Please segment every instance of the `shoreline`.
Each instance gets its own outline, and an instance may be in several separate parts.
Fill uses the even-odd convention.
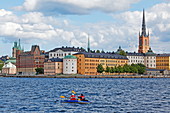
[[[24,78],[170,78],[170,75],[164,75],[160,76],[159,74],[159,76],[151,75],[0,75],[0,77],[9,77]]]

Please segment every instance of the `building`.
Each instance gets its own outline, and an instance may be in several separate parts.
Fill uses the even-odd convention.
[[[31,47],[31,51],[25,52],[23,52],[19,50],[17,50],[16,66],[17,68],[17,74],[34,74],[36,73],[35,69],[38,68],[44,68],[44,62],[45,56],[43,51],[40,51],[40,49],[38,45],[34,45]]]
[[[70,55],[68,55],[64,57],[63,62],[63,74],[77,74],[77,57]]]
[[[21,49],[20,38],[19,40],[19,44],[16,42],[14,42],[14,45],[12,49],[12,57],[15,58],[16,58],[16,54],[17,50],[24,51]]]
[[[72,55],[79,52],[85,52],[85,49],[81,48],[77,47],[79,48],[71,47],[69,47],[65,46],[67,47],[56,48],[48,52],[49,54],[49,59],[54,58],[63,58],[68,55]]]
[[[45,60],[44,65],[44,75],[54,75],[63,73],[63,59],[57,58],[51,58],[53,59],[49,59]]]
[[[73,55],[78,58],[77,61],[77,66],[78,74],[87,75],[97,75],[97,66],[101,63],[106,70],[107,65],[108,67],[123,66],[128,63],[128,60],[126,56],[118,55],[119,54],[114,54],[98,53],[91,53],[83,52],[81,53],[77,53]]]
[[[144,53],[148,52],[150,46],[149,45],[149,31],[147,35],[146,30],[145,17],[145,12],[143,9],[143,14],[142,27],[142,32],[140,33],[139,31],[139,42],[138,53]]]
[[[3,66],[2,69],[2,74],[16,74],[16,66],[10,62],[9,62]]]
[[[157,54],[156,59],[156,69],[163,69],[170,70],[170,54]]]
[[[135,53],[126,53],[127,55],[127,57],[129,61],[128,60],[128,65],[135,64],[140,64],[138,63],[143,64],[144,64],[144,57],[145,57],[143,53],[139,53],[133,52]]]
[[[15,65],[16,65],[16,58],[11,57],[10,59],[9,57],[9,59],[5,61],[5,65],[6,64],[10,62]]]
[[[155,69],[156,67],[156,54],[154,53],[153,52],[151,49],[150,47],[147,53],[145,53],[144,61],[144,65],[148,68],[151,69]]]
[[[158,76],[165,75],[169,75],[170,73],[170,71],[162,69],[146,69],[146,70],[145,74],[149,75]]]

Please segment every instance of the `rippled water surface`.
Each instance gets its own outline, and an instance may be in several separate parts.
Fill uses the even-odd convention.
[[[6,112],[4,113],[13,112],[32,112],[38,113],[51,112],[82,113],[98,113],[128,112],[133,112],[137,113],[144,112],[170,112],[170,79],[164,78],[154,79],[150,78],[142,79],[129,79],[117,78],[119,79],[112,78],[108,78],[104,79],[96,78],[83,79],[77,78],[0,78],[0,112]],[[91,104],[61,103],[60,102],[61,99],[60,96],[67,96],[71,95],[71,90],[77,91],[77,95],[81,93],[85,94],[86,98],[92,102]]]

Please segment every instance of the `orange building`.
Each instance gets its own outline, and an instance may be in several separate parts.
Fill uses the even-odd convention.
[[[54,75],[63,73],[63,59],[57,58],[53,58],[51,59],[47,59],[44,63],[44,75]]]
[[[142,28],[142,32],[140,33],[139,31],[139,44],[138,53],[144,53],[148,52],[149,48],[150,48],[149,43],[149,31],[147,35],[146,30],[145,17],[145,12],[143,9],[143,15]]]
[[[87,75],[97,75],[97,69],[96,69],[99,64],[102,64],[104,68],[109,67],[122,66],[128,63],[128,61],[127,57],[120,55],[114,54],[98,53],[90,53],[85,52],[81,53],[73,54],[78,58],[77,62],[77,66],[78,74]]]
[[[170,70],[170,54],[157,54],[156,59],[156,69],[163,69]]]

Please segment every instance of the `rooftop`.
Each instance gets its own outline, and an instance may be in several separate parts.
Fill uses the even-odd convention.
[[[65,59],[77,59],[77,57],[76,56],[68,55],[63,58]]]
[[[59,50],[61,50],[65,52],[71,51],[80,52],[85,52],[85,49],[77,47],[78,48],[73,47],[69,47],[65,46],[67,47],[62,46],[61,48],[56,48],[52,50],[48,51],[51,52],[55,52]]]
[[[128,57],[117,54],[113,54],[101,53],[93,53],[83,52],[79,52],[81,53],[77,53],[73,55],[85,54],[83,55],[87,58],[102,58],[115,59],[128,59],[126,58]]]

